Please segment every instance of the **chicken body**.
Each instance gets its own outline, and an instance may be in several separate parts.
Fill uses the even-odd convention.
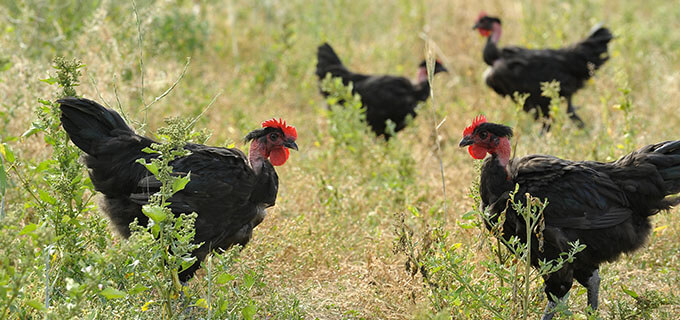
[[[194,242],[204,244],[192,253],[199,259],[194,265],[180,273],[180,280],[185,281],[191,278],[207,254],[216,249],[226,249],[235,244],[246,245],[252,236],[252,230],[265,218],[265,208],[275,205],[278,188],[278,177],[272,163],[267,159],[272,152],[279,152],[283,148],[297,148],[294,141],[296,137],[287,136],[280,128],[265,127],[252,132],[247,138],[252,141],[249,159],[239,149],[214,147],[189,143],[184,148],[191,154],[176,159],[169,164],[173,167],[173,174],[184,175],[190,173],[190,181],[184,189],[174,194],[168,201],[173,214],[197,212]],[[136,159],[148,160],[158,155],[142,152],[155,141],[136,134],[116,112],[87,99],[67,98],[59,100],[62,111],[62,124],[72,141],[86,153],[84,159],[95,189],[103,194],[103,208],[117,231],[126,238],[130,236],[129,224],[136,219],[140,225],[146,225],[149,219],[141,211],[142,206],[148,203],[149,197],[160,189],[161,183]],[[276,136],[276,141],[272,141],[272,135]]]
[[[419,68],[419,78],[416,83],[412,83],[408,78],[388,75],[368,75],[351,72],[343,64],[331,46],[326,43],[318,47],[316,73],[320,81],[329,73],[333,77],[340,77],[345,85],[353,82],[353,93],[359,93],[362,103],[366,110],[366,121],[374,132],[378,135],[384,135],[387,140],[391,137],[386,131],[386,121],[390,120],[395,123],[395,133],[406,127],[408,116],[416,117],[415,109],[419,103],[427,100],[430,94],[430,84],[428,80],[425,61],[422,62]],[[435,63],[434,73],[445,72],[446,68],[438,62]],[[323,95],[327,97],[327,93],[322,91]]]
[[[550,118],[550,98],[542,95],[541,83],[555,80],[559,81],[560,87],[559,94],[567,100],[567,113],[577,126],[583,127],[584,123],[576,113],[576,108],[572,103],[572,95],[584,86],[585,81],[592,77],[595,71],[608,60],[607,49],[609,41],[614,37],[606,27],[596,27],[585,40],[564,48],[556,49],[542,49],[534,50],[513,46],[499,48],[498,43],[502,31],[500,19],[482,15],[473,27],[488,38],[483,51],[483,60],[490,68],[485,74],[485,81],[487,85],[500,95],[514,97],[514,92],[530,94],[523,104],[524,111],[536,110],[535,117],[544,116],[546,120]],[[544,123],[544,130],[549,130],[549,123]]]
[[[516,201],[526,202],[523,195],[527,194],[548,202],[544,212],[543,248],[538,249],[539,238],[534,232],[531,249],[532,264],[538,267],[538,261],[558,259],[560,253],[569,251],[569,242],[578,241],[586,246],[584,250],[576,255],[576,259],[559,270],[545,277],[545,290],[549,303],[543,319],[551,319],[557,301],[552,298],[563,299],[571,288],[574,278],[588,289],[588,303],[594,310],[598,307],[599,274],[598,270],[601,263],[615,260],[623,253],[628,253],[642,247],[650,234],[651,226],[649,217],[680,203],[680,198],[671,196],[680,192],[680,141],[669,141],[646,146],[615,161],[607,163],[591,161],[570,161],[547,155],[531,155],[516,159],[510,159],[510,146],[511,128],[501,125],[488,123],[483,120],[466,132],[460,146],[470,146],[470,153],[474,158],[481,159],[490,154],[483,162],[480,180],[480,193],[483,207],[489,210],[491,223],[486,224],[490,230],[501,213],[506,212],[506,218],[502,227],[502,236],[507,240],[514,236],[527,243],[525,220],[509,204],[510,194],[518,184]]]

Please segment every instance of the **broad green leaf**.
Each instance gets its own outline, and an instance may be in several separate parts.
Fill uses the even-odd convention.
[[[157,223],[161,222],[165,220],[167,216],[167,214],[163,208],[163,207],[158,206],[154,205],[144,205],[142,209],[143,213],[148,217],[152,219],[153,221]]]
[[[188,256],[186,257],[182,257],[181,267],[181,271],[183,271],[190,267],[195,263],[196,259],[196,258],[192,256]]]
[[[151,162],[148,162],[148,164],[144,158],[141,158],[136,160],[136,162],[143,165],[155,176],[157,175],[159,171],[158,168],[155,163]]]
[[[7,162],[12,163],[15,161],[15,158],[13,153],[9,147],[4,143],[2,144],[0,144],[0,152]]]
[[[223,273],[219,275],[216,280],[217,284],[221,285],[225,284],[230,281],[234,280],[236,278],[232,275],[227,273]]]
[[[34,223],[32,223],[23,227],[23,228],[19,233],[19,235],[24,235],[30,233],[31,233],[36,230],[38,226]]]
[[[250,288],[254,285],[256,281],[255,277],[250,274],[245,274],[243,278],[243,283],[245,287]]]
[[[206,300],[202,298],[198,300],[197,300],[195,304],[191,305],[194,306],[195,306],[207,309],[209,308],[209,305],[208,305]]]
[[[154,224],[151,227],[151,231],[153,236],[156,237],[158,237],[160,233],[160,225],[152,222]]]
[[[41,200],[48,203],[52,205],[55,205],[57,202],[57,200],[42,189],[39,189],[38,191],[40,200]]]
[[[459,223],[458,222],[458,226],[462,228],[463,229],[471,229],[475,228],[475,226],[471,224]]]
[[[622,291],[627,294],[633,298],[637,299],[639,296],[636,292],[632,290],[625,287],[622,287]]]
[[[55,138],[49,135],[45,135],[44,137],[44,141],[48,144],[53,146],[56,145],[56,141]]]
[[[461,219],[466,220],[471,220],[476,218],[477,214],[475,211],[467,211],[461,218]]]
[[[25,302],[27,305],[35,309],[40,311],[44,311],[45,310],[45,306],[40,302],[35,300],[29,300]]]
[[[44,79],[40,79],[40,81],[47,83],[51,85],[55,84],[56,82],[57,84],[57,79],[52,77]]]
[[[0,63],[0,72],[9,70],[11,68],[12,64],[10,61],[4,61]]]
[[[115,299],[122,298],[126,296],[126,293],[122,291],[115,289],[111,287],[106,288],[100,292],[101,295],[108,299]]]
[[[154,154],[159,154],[160,152],[149,147],[146,147],[141,150],[141,151],[147,153],[152,154],[156,153]]]
[[[140,293],[149,289],[149,288],[139,283],[137,283],[129,292],[129,293],[134,295]]]
[[[34,171],[37,172],[42,172],[49,168],[53,161],[51,159],[47,159],[47,160],[42,161],[35,167]]]
[[[247,320],[252,320],[254,317],[257,311],[255,306],[252,303],[247,306],[243,308],[241,312],[244,319]]]
[[[185,176],[174,179],[172,186],[173,193],[179,192],[180,191],[184,189],[189,182],[190,180],[190,173]]]
[[[29,137],[42,130],[40,127],[35,126],[35,124],[32,124],[32,125],[27,131],[22,134],[22,138],[24,138]]]

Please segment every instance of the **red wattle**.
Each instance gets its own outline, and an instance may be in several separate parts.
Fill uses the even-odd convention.
[[[270,162],[275,166],[280,166],[284,164],[287,160],[289,156],[289,150],[283,147],[279,147],[274,149],[270,152]]]
[[[490,36],[490,35],[492,31],[487,29],[483,29],[479,28],[478,31],[482,36],[486,37]]]
[[[469,146],[468,150],[471,156],[475,159],[484,159],[486,155],[487,151],[485,148],[478,146],[473,144]]]

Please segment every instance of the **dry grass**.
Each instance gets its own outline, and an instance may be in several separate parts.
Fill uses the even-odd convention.
[[[282,117],[298,128],[300,152],[292,154],[288,164],[277,169],[281,183],[277,204],[254,233],[253,241],[240,253],[247,266],[264,265],[264,282],[272,291],[255,298],[263,302],[275,298],[274,294],[297,298],[306,318],[339,319],[351,318],[398,319],[418,317],[428,313],[428,296],[419,277],[412,278],[404,269],[404,257],[393,252],[395,214],[415,206],[431,223],[442,223],[457,241],[471,247],[478,246],[480,231],[459,229],[456,222],[473,204],[467,196],[469,186],[476,177],[472,158],[456,146],[463,128],[476,114],[483,113],[492,121],[514,126],[519,137],[516,154],[546,153],[571,159],[611,160],[626,153],[622,129],[625,122],[624,113],[612,108],[623,98],[619,88],[631,88],[633,104],[634,146],[679,138],[677,109],[680,95],[680,32],[672,27],[680,18],[676,3],[660,0],[612,3],[608,1],[565,2],[429,0],[384,2],[366,1],[269,1],[257,2],[232,0],[225,3],[183,4],[180,8],[166,2],[143,7],[140,11],[146,43],[153,41],[152,18],[169,10],[196,11],[209,24],[209,32],[202,49],[193,52],[188,73],[174,92],[152,107],[149,120],[152,131],[169,115],[197,116],[217,92],[224,92],[197,125],[214,132],[209,144],[222,145],[239,141],[244,134],[269,117]],[[574,99],[587,125],[587,133],[579,132],[569,123],[541,138],[537,135],[539,128],[528,115],[517,113],[511,100],[500,98],[484,85],[481,75],[486,67],[480,58],[484,41],[470,29],[480,9],[502,17],[504,28],[502,44],[534,47],[553,46],[579,41],[600,20],[618,36],[610,45],[612,58]],[[2,133],[16,137],[29,127],[38,97],[49,97],[52,90],[39,81],[51,71],[50,60],[55,53],[80,58],[86,65],[79,94],[117,106],[114,87],[130,119],[143,120],[135,21],[128,4],[120,6],[127,17],[114,20],[109,14],[113,3],[104,3],[72,40],[54,48],[38,50],[21,46],[28,24],[0,34],[0,58],[8,57],[14,65],[0,75],[3,108],[12,114]],[[325,40],[332,43],[349,68],[368,72],[412,75],[426,48],[421,33],[432,39],[450,73],[438,76],[435,83],[436,106],[424,105],[413,125],[399,134],[397,142],[386,148],[382,140],[370,138],[364,162],[342,150],[330,150],[334,145],[328,133],[328,120],[314,73],[316,46]],[[627,301],[620,286],[671,293],[680,290],[680,224],[675,222],[678,211],[654,217],[654,226],[665,228],[654,233],[647,248],[602,268],[601,306],[605,315],[610,315],[616,301]],[[144,59],[145,103],[163,92],[177,78],[185,62],[184,58],[146,46]],[[384,151],[391,146],[415,162],[414,182],[406,182],[397,193],[379,175],[397,171],[381,169]],[[439,131],[448,197],[443,200],[430,107],[447,120]],[[39,138],[34,137],[16,144],[17,157],[32,159],[49,158],[50,152]],[[584,290],[576,285],[570,308],[578,313],[585,305]],[[441,216],[441,201],[448,202],[448,214]],[[1,19],[9,19],[9,10],[0,8]],[[331,196],[340,199],[332,206],[326,202]],[[11,197],[22,199],[18,189]],[[272,79],[258,82],[258,76]]]

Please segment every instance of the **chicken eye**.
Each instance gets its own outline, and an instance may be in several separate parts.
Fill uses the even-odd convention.
[[[479,135],[482,140],[483,138],[483,140],[487,138],[487,132],[481,132]]]
[[[279,139],[279,135],[276,133],[271,133],[269,136],[270,140],[274,141],[278,139]]]

